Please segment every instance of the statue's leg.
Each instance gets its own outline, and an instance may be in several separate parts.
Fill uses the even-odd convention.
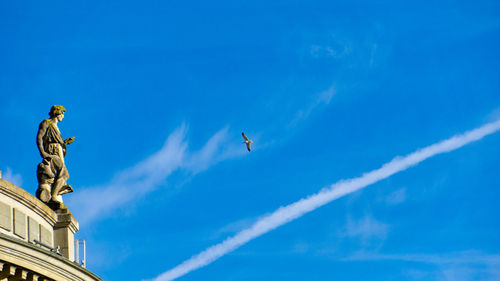
[[[66,184],[66,179],[62,178],[58,178],[60,179],[57,179],[52,188],[51,196],[53,201],[60,202],[62,202],[61,198],[59,195],[59,193],[64,185]]]
[[[62,204],[62,199],[60,195],[60,193],[63,188],[66,184],[67,181],[69,177],[69,174],[65,166],[62,162],[60,162],[56,164],[58,164],[59,172],[55,182],[52,187],[51,195],[52,199],[52,201],[61,202]]]
[[[46,203],[50,201],[51,197],[50,189],[50,185],[48,184],[40,184],[36,194],[38,199],[39,198],[42,201]]]
[[[54,175],[51,170],[50,162],[49,161],[44,159],[38,166],[37,169],[37,177],[39,185],[36,194],[37,198],[46,203],[50,201],[51,197],[51,184],[53,183],[54,179]]]

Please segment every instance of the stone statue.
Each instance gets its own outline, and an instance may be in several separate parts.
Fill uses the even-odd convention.
[[[38,189],[36,193],[37,198],[46,203],[53,209],[65,208],[62,202],[62,194],[73,192],[73,188],[67,184],[69,174],[65,164],[64,158],[66,154],[66,146],[74,141],[74,137],[63,140],[60,132],[57,123],[63,120],[66,109],[60,105],[53,105],[49,113],[50,118],[42,121],[39,126],[36,142],[41,156],[43,159],[37,168]]]

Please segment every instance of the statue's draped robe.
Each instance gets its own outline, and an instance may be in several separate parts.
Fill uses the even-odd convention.
[[[42,146],[45,153],[49,154],[49,156],[44,158],[38,167],[38,178],[39,184],[51,184],[60,179],[64,179],[65,182],[69,178],[69,174],[62,158],[65,156],[66,150],[66,145],[58,129],[47,119],[40,124],[40,129],[46,128],[45,132],[42,137]]]

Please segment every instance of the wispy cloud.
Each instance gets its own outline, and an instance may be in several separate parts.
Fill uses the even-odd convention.
[[[227,159],[246,154],[244,147],[239,139],[232,142],[228,141],[231,139],[228,127],[220,130],[207,141],[203,148],[196,152],[191,153],[187,155],[183,165],[185,168],[195,173],[205,170],[210,166]],[[237,136],[240,136],[238,132]]]
[[[490,116],[489,115],[490,120],[496,120],[500,119],[500,108],[498,108],[494,110]]]
[[[352,47],[349,43],[343,42],[336,42],[336,45],[310,45],[310,53],[313,58],[323,58],[340,59],[346,57],[352,53]]]
[[[20,174],[14,174],[10,167],[6,167],[6,169],[2,174],[2,178],[8,181],[17,186],[21,187],[23,182],[22,177]]]
[[[358,252],[341,260],[356,261],[365,261],[369,260],[373,261],[392,260],[398,260],[402,261],[424,263],[445,265],[448,264],[488,264],[500,266],[500,255],[490,255],[482,253],[478,251],[474,251],[467,251],[439,254],[386,254],[374,253]]]
[[[316,95],[312,101],[304,108],[300,109],[296,114],[292,121],[288,124],[288,127],[292,127],[294,126],[300,121],[307,118],[314,110],[315,109],[322,105],[328,105],[336,92],[336,88],[334,84],[330,88]]]
[[[362,244],[367,245],[371,240],[375,239],[379,241],[385,240],[389,230],[389,225],[383,223],[376,220],[370,216],[366,216],[361,219],[356,221],[348,218],[346,226],[341,235],[341,236],[345,237],[358,238],[361,240]]]
[[[406,188],[402,188],[400,189],[395,191],[388,195],[385,200],[388,204],[394,205],[399,204],[405,201],[406,199]]]
[[[435,155],[452,151],[500,130],[500,120],[493,122],[468,132],[450,138],[416,151],[404,157],[397,157],[380,168],[364,174],[360,177],[341,181],[331,185],[317,193],[286,206],[280,208],[274,212],[258,220],[250,227],[241,231],[232,237],[228,238],[224,241],[209,248],[156,277],[153,281],[166,281],[173,280],[201,267],[205,266],[252,240],[264,234],[298,218],[305,214],[318,208],[341,197],[361,189],[409,168]]]
[[[364,252],[358,252],[345,258],[339,259],[345,261],[372,261],[376,262],[381,261],[399,261],[413,263],[432,264],[438,269],[432,269],[428,271],[409,269],[405,271],[406,275],[415,279],[456,281],[477,280],[497,280],[500,276],[500,255],[496,254],[486,254],[479,251],[470,250],[458,252],[433,254],[424,253],[410,254],[387,254]]]
[[[169,136],[160,150],[132,167],[119,172],[109,183],[101,185],[83,188],[70,198],[69,202],[82,224],[86,224],[109,215],[113,211],[152,191],[164,182],[176,170],[183,169],[193,174],[200,172],[223,160],[241,155],[246,151],[232,143],[228,133],[228,128],[224,128],[213,135],[199,151],[189,152],[186,137],[187,129],[183,124]]]

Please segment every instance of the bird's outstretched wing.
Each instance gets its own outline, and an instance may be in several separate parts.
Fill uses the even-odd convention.
[[[242,132],[242,135],[245,140],[248,141],[248,139],[246,135],[245,136],[244,132]]]
[[[252,143],[248,142],[246,144],[248,151],[251,151],[251,144]]]

